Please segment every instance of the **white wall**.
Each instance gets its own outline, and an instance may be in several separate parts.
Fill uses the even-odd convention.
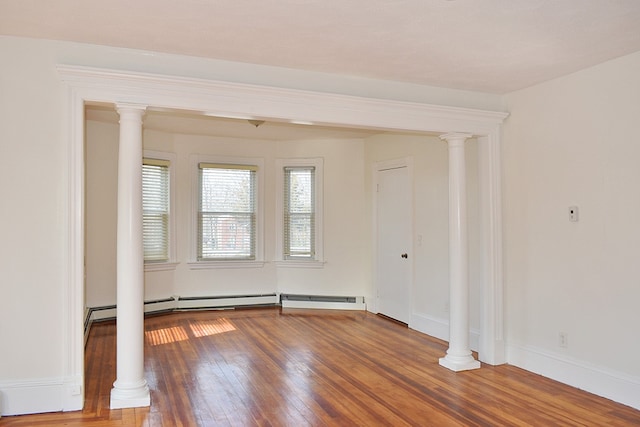
[[[117,172],[119,128],[112,124],[93,121],[86,121],[86,128],[85,159],[86,163],[85,174],[85,271],[86,275],[85,286],[85,299],[87,307],[97,307],[115,304],[116,292],[116,241],[117,223],[116,219],[117,211]]]
[[[28,404],[14,401],[12,392],[29,380],[40,388],[60,395],[64,372],[62,343],[66,332],[63,327],[64,315],[60,308],[65,295],[65,285],[67,281],[68,193],[66,123],[68,119],[64,90],[55,73],[52,55],[42,49],[36,55],[21,42],[0,38],[0,56],[3,62],[0,70],[0,192],[2,199],[0,206],[0,285],[3,301],[0,310],[0,400],[3,406],[0,411],[12,404],[19,410],[28,409]],[[58,409],[62,406],[61,396],[41,402],[38,407],[49,410]],[[32,396],[39,396],[34,386]]]
[[[409,157],[413,158],[414,192],[414,234],[413,310],[410,327],[440,338],[448,340],[449,304],[448,233],[448,152],[447,143],[436,136],[405,135],[387,133],[367,138],[365,142],[365,156],[367,167],[367,190],[369,210],[373,211],[372,190],[373,168],[376,162]],[[477,336],[480,326],[480,284],[478,280],[479,263],[478,234],[479,230],[478,201],[478,175],[477,143],[473,138],[465,143],[468,228],[469,232],[470,286],[470,329],[474,331],[472,346],[477,349]],[[371,257],[375,260],[375,254],[371,253]],[[423,237],[419,245],[419,236]],[[372,288],[371,295],[375,295]]]
[[[507,298],[506,328],[511,362],[640,408],[640,340],[637,328],[640,323],[640,262],[640,230],[635,217],[640,210],[639,184],[640,180],[638,123],[640,118],[640,52],[556,80],[507,95],[506,100],[511,114],[504,128],[504,226],[505,282]],[[569,222],[568,206],[579,206],[579,222]],[[568,333],[568,347],[559,347],[559,332]]]
[[[370,215],[365,200],[364,142],[358,139],[344,139],[340,140],[286,141],[277,143],[277,156],[284,158],[322,157],[324,161],[324,210],[323,214],[324,228],[324,269],[277,268],[278,291],[282,293],[337,296],[365,296],[371,280],[370,272],[371,260],[368,256],[367,242],[370,231],[367,221],[362,220]]]
[[[85,246],[86,278],[85,301],[86,307],[96,307],[114,305],[116,301],[116,246],[117,216],[117,183],[119,126],[115,123],[87,120],[86,127],[85,157],[86,161],[85,176]],[[145,272],[146,281],[149,285],[145,287],[145,300],[150,300],[174,296],[174,271]],[[164,133],[144,130],[143,141],[154,141],[149,146],[158,147],[167,152],[172,152],[172,135]]]
[[[260,140],[245,140],[212,136],[175,134],[145,129],[143,137],[144,149],[176,154],[175,175],[176,220],[177,266],[175,271],[150,271],[145,273],[145,299],[149,300],[174,296],[193,297],[278,293],[295,293],[321,295],[363,296],[368,289],[370,278],[370,261],[365,243],[370,230],[367,222],[361,220],[369,215],[365,205],[364,178],[363,141],[356,139],[282,141]],[[192,270],[188,264],[195,240],[191,235],[193,183],[190,157],[194,154],[233,157],[258,157],[264,159],[264,234],[265,264],[263,268],[220,268],[204,270]],[[86,250],[87,268],[86,307],[113,305],[116,301],[116,217],[118,124],[91,121],[87,122],[86,213],[87,245]],[[324,244],[325,263],[323,268],[288,268],[275,266],[276,192],[276,158],[310,158],[321,157],[324,161]]]

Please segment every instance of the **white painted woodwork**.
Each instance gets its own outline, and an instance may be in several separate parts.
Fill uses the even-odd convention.
[[[212,115],[224,117],[261,117],[294,122],[307,122],[339,126],[438,133],[454,130],[485,137],[491,148],[482,152],[489,162],[495,162],[494,156],[499,156],[501,122],[507,117],[507,113],[379,99],[199,79],[65,65],[57,65],[57,71],[68,88],[69,103],[80,108],[72,108],[69,122],[71,139],[69,156],[70,172],[74,180],[82,183],[83,167],[84,123],[82,105],[86,102],[119,103],[124,102],[152,106],[157,109],[200,111]],[[484,233],[480,249],[486,253],[484,263],[500,270],[502,263],[502,254],[494,239],[501,240],[501,224],[496,223],[501,206],[499,197],[493,197],[487,187],[500,188],[500,175],[495,173],[496,169],[486,169],[488,176],[484,177],[481,192],[488,195],[484,212],[484,226],[489,227],[491,232]],[[483,310],[503,312],[501,275],[486,276],[494,283],[482,282],[485,297]],[[69,257],[78,257],[83,248],[82,231],[84,219],[70,224],[73,239],[70,243]],[[483,348],[494,348],[487,363],[505,363],[504,351],[499,351],[503,343],[487,341]],[[82,212],[84,194],[76,185],[70,196],[70,209],[74,212]],[[70,298],[65,307],[71,317],[81,319],[84,307]],[[69,295],[85,286],[77,274],[69,280]],[[75,361],[82,359],[82,347],[76,347]],[[481,331],[481,341],[496,336],[493,332],[485,334]],[[492,330],[503,326],[488,322],[483,326]],[[82,259],[77,259],[78,265],[82,265]],[[75,368],[81,366],[81,362],[76,362]]]
[[[468,239],[466,204],[465,140],[471,138],[472,134],[450,133],[440,137],[448,143],[449,153],[449,263],[450,289],[449,346],[446,356],[439,360],[439,364],[454,371],[460,371],[480,368],[480,363],[473,358],[469,343],[469,314]]]
[[[111,389],[111,409],[150,406],[150,392],[144,376],[144,268],[142,222],[142,117],[145,110],[145,106],[119,104],[117,110],[120,116],[120,133],[118,165],[117,248],[117,351],[116,363],[117,377]]]

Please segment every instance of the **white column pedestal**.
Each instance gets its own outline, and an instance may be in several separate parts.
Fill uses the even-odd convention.
[[[146,107],[135,105],[117,105],[120,118],[120,133],[118,167],[117,228],[117,355],[116,360],[117,378],[111,391],[110,409],[150,406],[150,392],[144,376],[144,263],[142,233],[142,119]]]
[[[465,149],[464,144],[466,139],[472,136],[468,134],[452,133],[440,136],[440,138],[447,141],[449,150],[449,265],[450,287],[450,329],[449,346],[446,356],[438,360],[440,365],[454,371],[460,371],[480,368],[480,362],[473,358],[469,343],[469,295],[468,272],[468,246],[466,204]]]

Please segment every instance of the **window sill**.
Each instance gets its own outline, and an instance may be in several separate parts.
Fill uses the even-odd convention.
[[[175,270],[177,266],[180,263],[176,262],[151,262],[149,263],[145,263],[144,266],[144,270],[145,272],[152,271],[164,271]]]
[[[324,268],[325,261],[319,261],[297,260],[282,260],[278,261],[274,261],[277,268],[313,268],[317,269]]]
[[[198,261],[188,262],[189,268],[192,270],[212,269],[223,268],[263,268],[265,263],[262,261],[248,261],[238,260],[236,261]]]

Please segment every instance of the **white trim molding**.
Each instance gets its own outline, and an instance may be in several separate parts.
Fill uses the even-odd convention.
[[[259,118],[279,119],[293,123],[303,123],[321,125],[357,126],[383,130],[416,131],[443,133],[452,132],[471,133],[478,136],[492,134],[509,113],[446,106],[344,95],[192,78],[68,65],[58,65],[57,70],[64,82],[77,89],[78,94],[88,101],[113,103],[122,102],[150,105],[151,109],[157,108],[198,111],[210,116],[250,119]]]
[[[322,261],[323,262],[317,261],[310,261],[288,260],[283,261],[274,261],[274,265],[278,268],[291,268],[314,269],[323,269],[326,262]]]
[[[69,148],[68,153],[69,190],[67,218],[68,234],[68,285],[62,311],[68,313],[65,319],[65,368],[69,378],[83,379],[84,245],[84,106],[88,101],[115,104],[125,103],[149,106],[149,110],[158,109],[197,111],[203,114],[222,117],[270,119],[345,127],[360,127],[372,129],[433,133],[463,132],[481,138],[480,163],[487,166],[481,169],[480,187],[482,215],[482,249],[487,251],[483,261],[483,318],[481,334],[480,359],[487,363],[496,364],[505,362],[502,328],[503,299],[501,238],[500,157],[501,124],[508,115],[504,112],[487,111],[354,96],[163,75],[65,65],[57,65],[58,76],[67,87]]]
[[[507,350],[508,363],[563,383],[612,400],[640,410],[640,377],[634,377],[630,375],[617,372],[562,355],[531,346],[508,345]]]
[[[145,272],[150,271],[160,271],[175,270],[179,263],[176,260],[176,239],[177,233],[176,218],[177,214],[176,203],[176,188],[177,158],[176,153],[151,150],[143,150],[143,158],[165,160],[169,162],[169,220],[168,231],[169,239],[168,246],[169,259],[161,262],[145,262],[144,267]]]
[[[449,320],[445,318],[438,318],[424,314],[417,313],[413,313],[409,325],[410,328],[423,333],[439,339],[448,342],[450,333]],[[480,344],[480,331],[473,329],[469,329],[469,342],[471,350],[478,351]]]
[[[17,415],[47,412],[68,411],[78,410],[78,406],[82,406],[82,384],[77,376],[67,378],[52,378],[30,379],[0,382],[0,415]]]
[[[409,185],[409,209],[411,217],[409,228],[410,230],[409,235],[413,237],[416,223],[415,214],[415,207],[414,160],[412,156],[380,161],[373,164],[371,174],[372,172],[372,221],[371,225],[372,229],[372,251],[371,255],[374,261],[372,272],[373,281],[372,285],[373,291],[373,295],[369,300],[371,303],[368,309],[376,314],[380,313],[379,309],[380,305],[379,290],[380,283],[378,279],[379,274],[378,249],[379,251],[378,216],[378,204],[379,200],[378,196],[379,176],[380,172],[391,169],[406,168]],[[409,274],[408,278],[409,282],[409,299],[410,303],[408,309],[407,318],[410,319],[413,315],[413,299],[415,282],[414,277],[415,272],[414,257],[416,250],[414,239],[412,238],[409,257],[406,261],[408,265]]]
[[[485,136],[477,137],[478,147],[479,206],[480,228],[480,269],[481,279],[480,328],[482,332],[478,345],[478,357],[481,362],[496,365],[506,363],[506,356],[504,334],[503,267],[502,232],[502,187],[501,178],[502,174],[501,159],[500,127],[496,126],[494,130]]]
[[[211,155],[191,154],[189,159],[191,182],[191,212],[189,238],[189,260],[187,264],[190,269],[239,268],[262,268],[264,264],[264,217],[265,165],[264,158],[216,156]],[[221,164],[235,164],[257,167],[255,197],[256,220],[255,241],[255,259],[249,260],[198,260],[198,220],[197,222],[200,196],[200,185],[198,164],[202,162]]]
[[[323,223],[324,201],[323,178],[324,168],[324,158],[282,158],[276,159],[276,222],[275,231],[276,235],[275,264],[277,268],[324,268],[324,245],[323,241],[324,229]],[[285,259],[284,250],[284,197],[285,167],[295,167],[298,166],[306,166],[315,167],[315,220],[314,222],[315,244],[313,248],[314,255],[312,259],[292,260]]]
[[[66,244],[68,253],[67,257],[66,286],[63,290],[63,342],[64,384],[68,384],[74,393],[66,393],[64,387],[54,388],[48,379],[42,391],[44,400],[41,402],[30,395],[27,406],[14,414],[33,412],[46,412],[51,400],[44,395],[50,390],[57,396],[64,396],[61,408],[55,409],[67,411],[80,410],[84,407],[84,317],[85,291],[84,287],[85,275],[85,222],[85,154],[84,150],[85,120],[85,101],[73,85],[68,85],[68,139],[70,143],[68,149],[68,158],[66,168],[68,172],[67,239]],[[13,384],[11,392],[20,388],[22,384]],[[0,406],[0,414],[4,410],[4,406]]]

